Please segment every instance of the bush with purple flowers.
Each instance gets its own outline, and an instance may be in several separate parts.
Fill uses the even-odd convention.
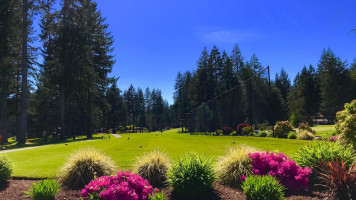
[[[282,153],[275,154],[267,151],[266,153],[262,153],[258,152],[254,153],[250,153],[249,156],[252,160],[253,173],[259,175],[268,175],[276,177],[280,182],[284,186],[290,190],[295,193],[302,189],[308,189],[309,178],[308,178],[312,171],[308,167],[302,168],[289,158]]]
[[[117,176],[103,176],[96,179],[92,181],[82,189],[81,194],[83,198],[87,198],[93,200],[146,200],[155,191],[146,179],[144,179],[136,174],[128,172],[118,172]]]

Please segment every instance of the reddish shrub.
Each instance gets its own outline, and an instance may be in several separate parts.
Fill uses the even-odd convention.
[[[231,127],[225,127],[223,130],[223,134],[226,135],[228,135],[233,132],[233,128]]]
[[[239,135],[243,134],[242,133],[242,129],[245,127],[251,127],[251,125],[246,123],[241,123],[237,125],[236,133]]]

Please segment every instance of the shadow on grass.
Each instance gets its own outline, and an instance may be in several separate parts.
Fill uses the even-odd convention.
[[[9,140],[9,143],[6,145],[1,145],[0,148],[0,152],[4,150],[11,150],[24,148],[29,147],[35,147],[53,144],[64,144],[81,141],[94,140],[103,139],[107,139],[110,137],[107,135],[93,135],[93,137],[92,138],[88,138],[85,136],[76,136],[76,138],[74,141],[73,138],[63,139],[52,137],[48,138],[46,142],[44,138],[40,138],[28,139],[26,143],[27,144],[18,144],[16,140]],[[5,149],[2,148],[5,147]]]

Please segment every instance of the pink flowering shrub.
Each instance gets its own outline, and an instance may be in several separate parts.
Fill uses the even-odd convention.
[[[81,194],[83,198],[91,199],[96,200],[146,200],[149,196],[153,194],[154,190],[156,192],[146,179],[144,179],[136,174],[128,172],[118,172],[117,176],[109,176],[111,177],[105,176],[99,177],[95,180],[92,181],[82,189]]]
[[[236,132],[239,136],[240,135],[242,134],[242,129],[245,127],[251,127],[251,125],[246,123],[241,123],[237,125]]]
[[[253,173],[259,175],[268,175],[276,177],[280,182],[283,185],[290,190],[295,193],[302,189],[308,189],[308,185],[309,181],[308,177],[312,171],[308,167],[302,168],[289,158],[282,153],[275,154],[267,151],[266,153],[262,153],[258,152],[254,153],[250,153],[249,156],[252,160]]]
[[[331,142],[336,142],[338,139],[338,135],[336,136],[332,136],[328,138],[328,141]]]

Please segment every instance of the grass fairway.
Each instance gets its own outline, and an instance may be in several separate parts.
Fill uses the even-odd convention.
[[[122,134],[122,138],[117,138],[111,137],[111,141],[107,139],[101,140],[85,141],[68,143],[68,145],[62,144],[56,144],[38,147],[38,148],[6,153],[13,162],[14,166],[14,176],[19,177],[30,177],[34,178],[57,177],[57,171],[61,165],[63,165],[67,157],[76,150],[85,147],[93,147],[101,150],[114,159],[121,170],[130,170],[137,156],[156,149],[166,152],[173,161],[179,156],[189,152],[195,152],[208,155],[214,158],[223,155],[228,147],[238,144],[244,144],[256,147],[262,150],[278,151],[290,156],[303,145],[311,141],[270,138],[249,137],[237,136],[205,136],[182,134],[178,134],[178,129],[172,129],[161,134],[160,132],[152,133]],[[231,143],[236,141],[236,144]]]

